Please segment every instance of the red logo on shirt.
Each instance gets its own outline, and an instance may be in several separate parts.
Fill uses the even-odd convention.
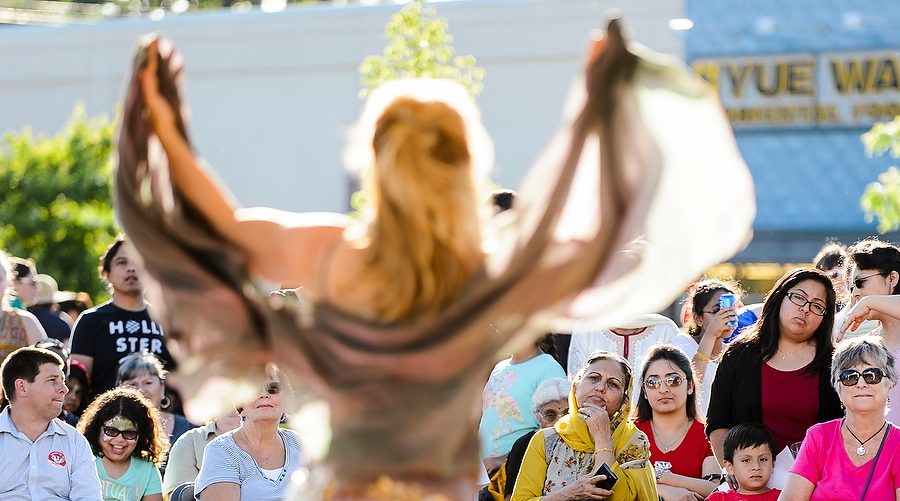
[[[51,464],[62,467],[66,466],[66,457],[62,452],[58,451],[51,451],[48,456],[48,460]]]

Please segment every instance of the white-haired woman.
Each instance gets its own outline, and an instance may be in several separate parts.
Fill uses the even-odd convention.
[[[898,377],[893,356],[877,336],[864,336],[842,342],[835,351],[831,368],[831,381],[846,411],[846,417],[811,426],[808,430],[779,501],[863,500],[900,500],[900,433],[894,425],[885,419],[889,390],[896,385]]]

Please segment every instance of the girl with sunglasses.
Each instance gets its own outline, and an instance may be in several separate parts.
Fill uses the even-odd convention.
[[[304,456],[298,435],[294,431],[279,427],[285,410],[284,385],[274,376],[260,391],[256,399],[239,409],[242,420],[240,427],[217,437],[206,446],[203,461],[195,486],[198,499],[220,501],[277,501],[283,500],[290,481],[291,473],[305,463]]]
[[[802,268],[788,272],[778,280],[765,299],[759,320],[752,329],[730,344],[721,359],[712,387],[706,430],[717,458],[722,462],[724,440],[730,428],[740,423],[761,423],[773,433],[776,443],[776,454],[789,445],[803,440],[806,430],[814,424],[841,417],[842,413],[837,396],[830,383],[830,370],[833,347],[831,335],[835,312],[835,292],[830,280],[822,271],[811,268]]]
[[[812,501],[838,499],[900,500],[900,432],[885,416],[889,392],[897,383],[897,374],[894,357],[877,336],[863,336],[841,342],[836,350],[831,368],[831,381],[846,411],[846,417],[815,425],[809,429],[780,498],[784,501]]]
[[[704,424],[698,415],[696,378],[694,368],[684,352],[673,345],[661,344],[651,348],[644,363],[640,381],[644,389],[639,394],[636,409],[636,427],[646,434],[650,442],[650,458],[654,466],[660,499],[667,501],[688,501],[707,497],[719,484],[720,470],[704,431]]]
[[[892,244],[872,238],[855,242],[848,250],[846,278],[849,295],[849,305],[853,306],[866,297],[874,295],[891,295],[900,293],[900,248]],[[847,315],[842,311],[837,315],[835,325],[835,339],[839,341],[846,337],[856,337],[873,332],[880,326],[879,321],[873,319],[864,321],[851,332],[839,332],[838,330]],[[889,349],[893,349],[891,343],[887,343]]]
[[[102,489],[102,499],[106,501],[162,501],[160,474],[158,468],[164,458],[169,445],[157,411],[149,400],[136,390],[128,387],[119,387],[101,394],[89,405],[78,424],[78,429],[87,439],[96,458],[95,462]]]

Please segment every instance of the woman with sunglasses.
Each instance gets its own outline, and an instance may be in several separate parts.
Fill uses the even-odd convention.
[[[730,428],[740,423],[762,423],[773,433],[776,443],[776,454],[788,445],[800,442],[811,425],[840,417],[842,413],[836,393],[830,383],[830,370],[833,347],[831,335],[835,312],[835,292],[830,280],[822,271],[810,268],[802,268],[788,272],[778,280],[765,299],[759,320],[751,331],[729,345],[720,362],[712,388],[706,430],[717,459],[722,463],[724,439]]]
[[[665,501],[691,501],[705,498],[717,488],[720,482],[719,467],[704,431],[704,423],[698,418],[696,377],[690,361],[682,350],[672,345],[663,344],[654,346],[648,353],[640,379],[643,388],[638,397],[635,426],[646,434],[650,443],[650,455],[654,468],[660,498]]]
[[[78,429],[87,439],[96,458],[96,465],[102,489],[102,499],[106,501],[162,501],[160,472],[157,467],[162,463],[169,445],[157,412],[150,401],[133,388],[119,387],[101,394],[88,406],[78,424]]]
[[[898,376],[893,356],[877,336],[864,336],[843,341],[836,350],[831,368],[831,380],[846,411],[846,417],[815,425],[808,430],[779,501],[820,501],[836,499],[900,500],[900,430],[884,418],[890,389],[896,385]]]
[[[285,412],[283,385],[276,376],[263,387],[256,399],[239,409],[242,420],[240,427],[217,437],[206,446],[202,465],[196,481],[195,491],[200,501],[279,501],[284,498],[292,473],[305,462],[299,438],[294,431],[278,427]]]
[[[856,304],[863,298],[873,295],[891,295],[900,293],[900,248],[889,243],[871,238],[856,242],[848,249],[847,270],[850,307]],[[835,329],[836,340],[841,340],[844,336],[853,337],[860,336],[872,332],[880,326],[879,322],[875,320],[867,320],[861,323],[855,330],[842,333],[838,330],[846,317],[843,311],[836,316]],[[889,349],[894,350],[893,343],[885,342]]]

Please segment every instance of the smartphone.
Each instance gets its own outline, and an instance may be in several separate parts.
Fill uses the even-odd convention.
[[[726,293],[721,295],[719,300],[720,308],[730,308],[734,306],[736,302],[736,298],[734,294]],[[735,327],[738,323],[735,321],[730,321],[725,324],[728,326]]]
[[[598,487],[611,491],[618,479],[616,475],[612,471],[609,465],[604,463],[595,474],[595,476],[600,475],[604,475],[606,478],[600,482],[595,484]]]

